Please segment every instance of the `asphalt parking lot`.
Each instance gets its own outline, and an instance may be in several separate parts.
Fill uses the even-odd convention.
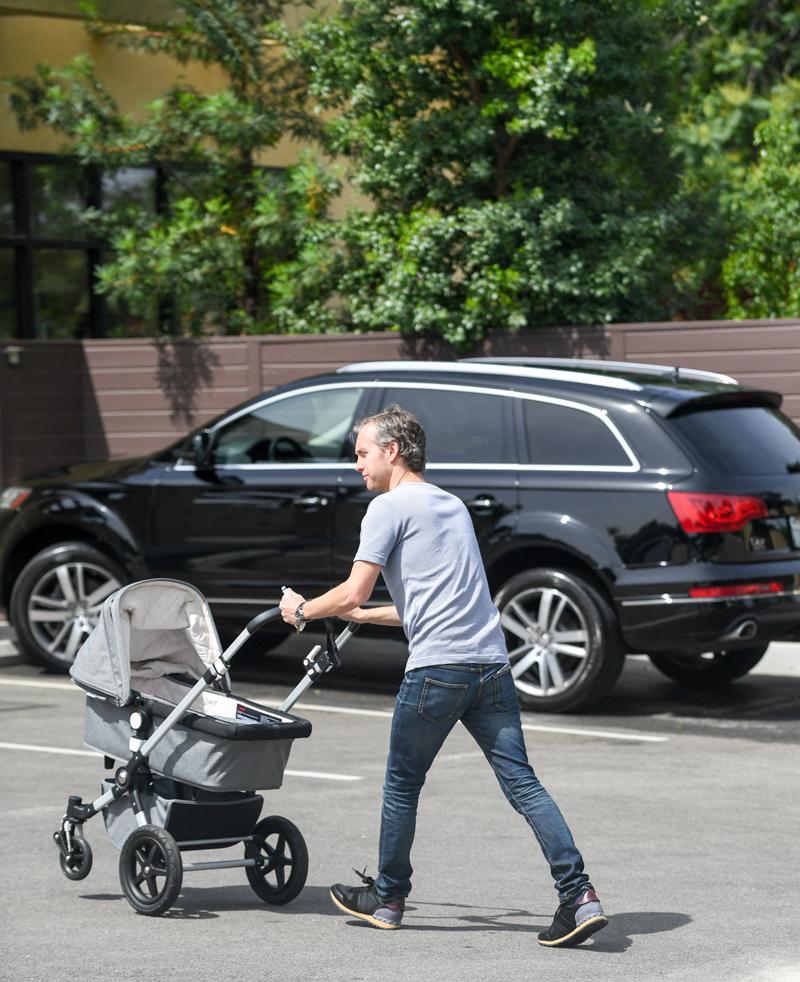
[[[527,827],[499,793],[490,770],[464,731],[455,731],[434,766],[422,795],[415,856],[414,890],[401,932],[378,932],[337,912],[327,897],[330,882],[354,880],[351,866],[374,870],[381,785],[394,683],[402,671],[402,644],[356,638],[345,652],[349,667],[305,695],[296,711],[314,724],[311,739],[295,742],[282,790],[268,793],[263,814],[283,814],[301,827],[311,855],[308,882],[298,899],[284,908],[269,908],[252,892],[241,869],[187,873],[176,906],[162,919],[136,915],[121,894],[116,853],[98,816],[85,826],[95,857],[89,878],[74,883],[63,878],[51,839],[69,793],[94,798],[104,773],[102,759],[82,745],[83,696],[69,681],[15,661],[11,643],[0,633],[0,817],[3,847],[2,979],[71,981],[95,973],[112,982],[155,975],[175,979],[305,980],[428,979],[450,982],[481,979],[702,980],[706,982],[786,982],[800,979],[800,950],[795,931],[798,814],[800,806],[800,646],[774,646],[757,674],[706,697],[681,690],[640,660],[631,660],[612,698],[592,713],[569,717],[525,714],[526,739],[534,766],[565,812],[612,921],[608,928],[578,950],[546,950],[536,944],[536,932],[549,923],[556,901],[547,870]],[[279,702],[298,675],[298,640],[290,639],[266,659],[247,650],[233,672],[236,690],[269,705]]]

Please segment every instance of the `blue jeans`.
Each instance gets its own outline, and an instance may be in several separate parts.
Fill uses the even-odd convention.
[[[548,863],[560,901],[569,900],[591,885],[570,831],[558,807],[537,778],[527,759],[515,686],[508,664],[475,663],[417,668],[406,673],[397,697],[392,726],[384,789],[376,889],[383,901],[406,897],[411,891],[410,853],[414,837],[419,795],[432,762],[454,726],[460,719],[485,754],[510,804],[527,820]]]

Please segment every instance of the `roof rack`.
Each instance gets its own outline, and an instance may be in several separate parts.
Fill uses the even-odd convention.
[[[547,367],[576,371],[607,371],[641,375],[649,375],[678,381],[682,379],[714,382],[722,384],[739,385],[738,381],[730,376],[705,370],[645,363],[612,361],[600,359],[533,357],[479,357],[462,359],[467,362],[516,366]]]
[[[593,374],[583,371],[569,370],[532,365],[514,363],[510,364],[505,360],[495,361],[491,359],[465,359],[456,361],[381,361],[353,363],[339,367],[336,373],[367,372],[453,372],[461,374],[490,374],[529,379],[545,379],[606,387],[631,391],[641,391],[641,386],[635,382],[607,375]],[[482,365],[468,363],[481,361],[487,362]]]

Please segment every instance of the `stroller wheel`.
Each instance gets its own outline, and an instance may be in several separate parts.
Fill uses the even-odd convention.
[[[73,836],[73,853],[69,858],[60,852],[59,858],[62,871],[67,878],[75,881],[83,879],[88,875],[92,867],[93,858],[91,849],[87,841],[81,837]]]
[[[308,854],[305,841],[299,829],[290,821],[280,816],[270,816],[259,821],[253,830],[253,841],[246,845],[245,858],[257,860],[257,865],[246,867],[247,876],[252,889],[267,903],[279,905],[288,903],[298,895],[305,884],[308,870]]]
[[[146,825],[138,828],[129,836],[123,845],[120,858],[119,872],[122,889],[129,902],[138,913],[154,916],[160,915],[170,908],[179,894],[182,882],[183,869],[180,851],[173,837],[162,827]]]

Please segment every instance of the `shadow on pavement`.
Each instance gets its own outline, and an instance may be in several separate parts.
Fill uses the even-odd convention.
[[[629,659],[617,685],[609,698],[591,710],[591,714],[621,719],[667,715],[684,719],[731,721],[736,723],[800,721],[800,677],[751,674],[733,682],[702,689],[682,686],[666,678],[646,661]]]
[[[187,920],[212,920],[226,912],[259,909],[282,916],[308,914],[338,916],[348,926],[371,929],[369,924],[343,914],[330,900],[328,886],[306,886],[298,898],[284,906],[271,906],[260,901],[246,885],[210,888],[194,887],[183,888],[174,906],[163,915],[164,919]],[[534,935],[550,925],[551,913],[537,914],[525,909],[493,908],[455,903],[415,902],[407,906],[403,931],[430,932],[522,932]],[[609,926],[578,950],[595,952],[620,953],[630,948],[637,936],[668,932],[687,926],[693,918],[683,912],[620,912],[609,917]],[[82,901],[111,901],[126,905],[123,895],[118,893],[81,894]]]
[[[676,912],[629,912],[610,915],[608,927],[596,936],[591,946],[582,946],[577,950],[612,953],[621,953],[633,945],[636,936],[663,933],[681,928],[691,923],[692,919],[689,915]]]

